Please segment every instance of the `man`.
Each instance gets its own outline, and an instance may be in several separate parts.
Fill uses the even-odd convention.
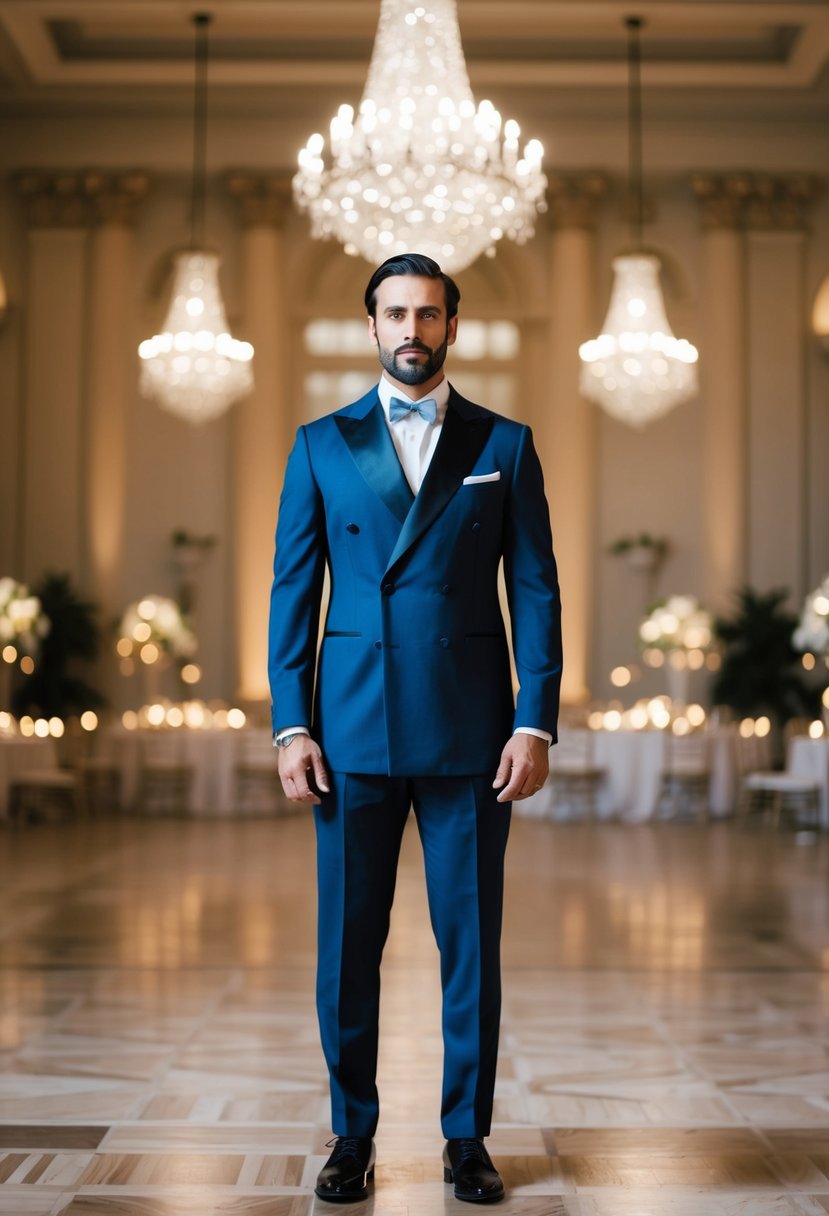
[[[459,1200],[490,1203],[503,1198],[504,1186],[482,1142],[490,1131],[500,1016],[499,948],[504,862],[511,801],[534,794],[547,778],[547,749],[555,737],[561,667],[560,609],[548,514],[540,468],[528,428],[464,400],[444,379],[443,363],[457,332],[458,288],[429,257],[412,254],[390,258],[374,272],[365,294],[368,328],[384,370],[379,384],[357,402],[300,429],[287,466],[279,513],[271,609],[269,670],[280,775],[287,798],[315,805],[319,898],[317,1003],[322,1044],[330,1075],[334,1151],[317,1179],[316,1195],[333,1203],[363,1200],[374,1171],[374,1136],[379,1110],[376,1083],[380,961],[387,934],[403,827],[413,805],[422,842],[431,921],[440,952],[443,999],[444,1074],[441,1120],[445,1138],[444,1175]],[[502,557],[520,690],[514,709],[508,650],[496,583]],[[320,601],[326,564],[332,588],[321,647],[317,658]]]

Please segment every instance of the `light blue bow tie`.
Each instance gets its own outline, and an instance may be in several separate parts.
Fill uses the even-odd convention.
[[[431,398],[424,399],[414,402],[396,397],[392,397],[390,401],[390,421],[394,423],[414,413],[418,414],[426,421],[431,424],[435,423],[437,416],[437,402]]]

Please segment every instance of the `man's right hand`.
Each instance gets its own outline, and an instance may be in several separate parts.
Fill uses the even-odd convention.
[[[278,770],[285,795],[289,800],[313,804],[319,804],[321,800],[318,791],[329,793],[328,776],[323,762],[321,750],[310,736],[303,734],[297,734],[287,747],[279,749],[278,762]],[[313,777],[309,783],[309,772]]]

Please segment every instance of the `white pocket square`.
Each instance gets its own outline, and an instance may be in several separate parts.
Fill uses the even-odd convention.
[[[501,474],[499,470],[491,473],[478,475],[472,475],[468,476],[463,479],[463,485],[471,485],[499,481]]]

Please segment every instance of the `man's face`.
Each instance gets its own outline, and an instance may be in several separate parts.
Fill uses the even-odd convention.
[[[382,280],[376,292],[375,318],[368,316],[369,337],[377,344],[380,361],[388,377],[400,387],[419,386],[427,392],[442,379],[442,370],[448,346],[455,342],[458,316],[447,319],[444,284],[441,280],[411,275],[395,275]]]

